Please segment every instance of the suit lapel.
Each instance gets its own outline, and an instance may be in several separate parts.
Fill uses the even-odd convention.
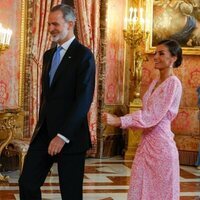
[[[45,75],[44,79],[44,83],[45,91],[47,91],[48,93],[49,88],[49,84],[50,78],[49,77],[49,73],[51,66],[51,64],[54,52],[56,51],[56,48],[52,48],[54,49],[51,49],[48,56],[48,60],[45,65],[46,65],[45,68],[44,77]]]

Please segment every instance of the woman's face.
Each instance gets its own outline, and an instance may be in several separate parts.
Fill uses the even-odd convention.
[[[158,45],[155,52],[154,57],[155,69],[159,69],[160,70],[168,68],[172,68],[177,58],[176,56],[172,56],[168,49],[169,48],[162,44],[160,45]]]

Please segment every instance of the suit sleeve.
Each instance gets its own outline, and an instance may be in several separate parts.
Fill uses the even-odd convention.
[[[47,52],[45,52],[43,56],[43,61],[42,70],[42,74],[40,80],[41,84],[42,88],[41,86],[40,99],[40,106],[39,110],[41,110],[42,104],[43,106],[44,98],[44,82],[45,76],[44,78],[46,69],[47,57]]]
[[[66,120],[63,127],[62,128],[60,133],[70,140],[70,141],[73,140],[73,134],[76,130],[77,128],[81,126],[82,122],[87,118],[87,114],[88,112],[93,99],[93,96],[95,84],[95,63],[93,54],[88,50],[85,54],[79,67],[78,66],[77,74],[76,93],[76,97],[74,102],[70,109],[70,111],[68,112]]]

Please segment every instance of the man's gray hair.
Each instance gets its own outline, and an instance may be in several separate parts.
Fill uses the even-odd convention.
[[[51,8],[50,12],[61,11],[63,13],[63,17],[65,20],[66,21],[71,21],[75,22],[76,20],[76,18],[74,10],[71,6],[64,4],[61,4],[57,5]]]

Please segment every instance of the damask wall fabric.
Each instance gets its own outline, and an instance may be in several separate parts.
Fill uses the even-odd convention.
[[[88,153],[90,157],[91,156],[95,156],[97,148],[97,97],[97,93],[98,73],[99,59],[100,47],[99,43],[100,35],[100,1],[98,0],[92,1],[94,0],[74,0],[74,2],[77,18],[77,24],[78,38],[82,44],[83,44],[91,49],[94,54],[96,63],[96,82],[95,91],[92,104],[90,110],[88,114],[90,131],[93,146],[92,150]]]
[[[21,0],[11,0],[7,1],[0,1],[0,8],[2,8],[0,13],[0,22],[5,28],[9,28],[13,31],[10,45],[9,49],[5,50],[4,53],[0,52],[0,110],[7,108],[11,109],[12,108],[18,108],[19,104],[18,93],[19,95],[20,80],[19,82],[20,76],[20,43],[21,19],[22,15],[21,14]],[[18,23],[15,22],[17,21]]]
[[[107,42],[106,61],[105,87],[105,94],[104,98],[105,104],[110,105],[123,105],[124,101],[124,71],[125,73],[124,62],[125,52],[124,50],[125,46],[125,42],[123,36],[123,26],[126,7],[125,3],[124,5],[124,0],[118,0],[117,4],[115,0],[109,0],[107,4],[107,22],[106,37]]]

